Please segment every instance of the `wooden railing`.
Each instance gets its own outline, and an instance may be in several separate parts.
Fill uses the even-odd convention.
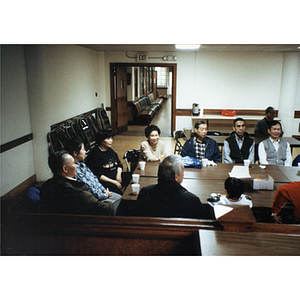
[[[75,215],[42,214],[26,213],[12,213],[3,214],[2,235],[2,255],[201,255],[198,229],[209,229],[220,230],[221,226],[216,221],[208,220],[201,220],[129,217],[120,217]]]
[[[230,216],[226,216],[217,220],[204,220],[168,218],[134,217],[108,216],[47,214],[12,212],[2,212],[2,234],[1,255],[8,255],[201,255],[201,242],[199,238],[199,230],[225,231],[235,233],[260,233],[272,235],[300,236],[300,225],[287,225],[268,223],[257,223],[251,215],[250,210],[241,212],[239,218],[237,215],[239,208]]]

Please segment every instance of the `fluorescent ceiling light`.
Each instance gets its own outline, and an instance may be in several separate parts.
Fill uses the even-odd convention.
[[[201,45],[199,44],[176,44],[175,47],[176,49],[181,50],[197,50],[199,49]]]

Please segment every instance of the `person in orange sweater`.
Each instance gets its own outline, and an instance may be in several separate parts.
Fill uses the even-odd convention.
[[[300,221],[300,181],[296,181],[298,182],[292,182],[288,184],[283,185],[278,188],[275,194],[273,203],[271,208],[272,212],[272,216],[276,223],[282,223],[282,218],[279,214],[284,204],[290,201],[294,206],[295,207],[293,216],[298,221]]]

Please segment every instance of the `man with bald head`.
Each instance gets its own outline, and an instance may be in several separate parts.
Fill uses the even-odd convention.
[[[53,177],[45,182],[42,186],[40,195],[42,210],[47,213],[83,214],[113,215],[114,211],[113,204],[107,201],[99,201],[89,192],[83,188],[83,183],[76,181],[75,177],[76,175],[76,165],[72,156],[67,151],[63,150],[54,153],[49,156],[48,164],[53,173]]]

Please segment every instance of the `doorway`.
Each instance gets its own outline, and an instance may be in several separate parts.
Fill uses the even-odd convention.
[[[132,113],[134,113],[134,107],[133,102],[142,97],[146,96],[152,92],[155,96],[160,95],[166,96],[167,98],[159,112],[153,119],[153,123],[159,122],[159,127],[165,129],[163,134],[170,137],[175,129],[176,88],[177,68],[177,64],[155,63],[142,64],[136,63],[111,63],[110,66],[111,103],[111,125],[114,134],[119,134],[125,132],[132,127]],[[156,71],[158,67],[167,68],[170,74],[169,79],[168,90],[161,90],[157,84],[157,73]],[[135,127],[141,127],[139,131],[143,132],[145,125]],[[166,118],[166,113],[169,113],[169,118]],[[168,126],[166,126],[166,121]]]

